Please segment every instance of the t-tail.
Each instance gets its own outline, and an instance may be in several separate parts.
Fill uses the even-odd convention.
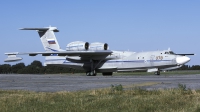
[[[60,47],[55,35],[54,32],[59,32],[59,30],[55,27],[46,27],[44,28],[22,28],[19,30],[36,30],[38,33],[40,37],[42,43],[45,50],[46,51],[52,51],[56,52],[58,51],[62,51],[64,50],[60,49]]]

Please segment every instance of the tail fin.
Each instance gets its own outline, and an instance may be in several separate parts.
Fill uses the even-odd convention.
[[[61,51],[59,44],[55,36],[54,32],[59,32],[56,27],[47,27],[43,28],[23,28],[19,30],[36,30],[38,33],[40,37],[42,43],[45,50],[46,51],[56,51],[54,52],[59,51]]]

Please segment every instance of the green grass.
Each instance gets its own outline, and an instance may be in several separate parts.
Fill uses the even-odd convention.
[[[149,91],[138,88],[132,88],[127,90],[123,90],[123,86],[122,88],[121,85],[116,86],[112,85],[112,87],[108,89],[102,89],[85,91],[71,92],[57,92],[53,93],[37,92],[6,90],[0,90],[0,112],[59,112],[85,112],[89,111],[94,112],[149,112],[180,112],[178,111],[187,112],[200,112],[200,90],[188,90],[184,89],[184,85],[179,84],[179,89],[157,90],[153,90]]]

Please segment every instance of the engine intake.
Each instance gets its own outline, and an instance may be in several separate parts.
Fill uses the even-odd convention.
[[[95,42],[96,43],[91,43],[89,47],[89,50],[108,50],[109,48],[108,44],[107,43],[103,43]]]
[[[72,42],[67,45],[66,48],[67,51],[82,51],[90,49],[89,48],[89,43],[88,42],[78,41],[74,41],[76,42]]]

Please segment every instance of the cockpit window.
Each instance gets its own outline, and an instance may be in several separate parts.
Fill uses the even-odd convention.
[[[176,54],[172,51],[169,51],[169,54]]]
[[[170,52],[165,52],[165,54],[176,54],[172,51],[168,51]]]

